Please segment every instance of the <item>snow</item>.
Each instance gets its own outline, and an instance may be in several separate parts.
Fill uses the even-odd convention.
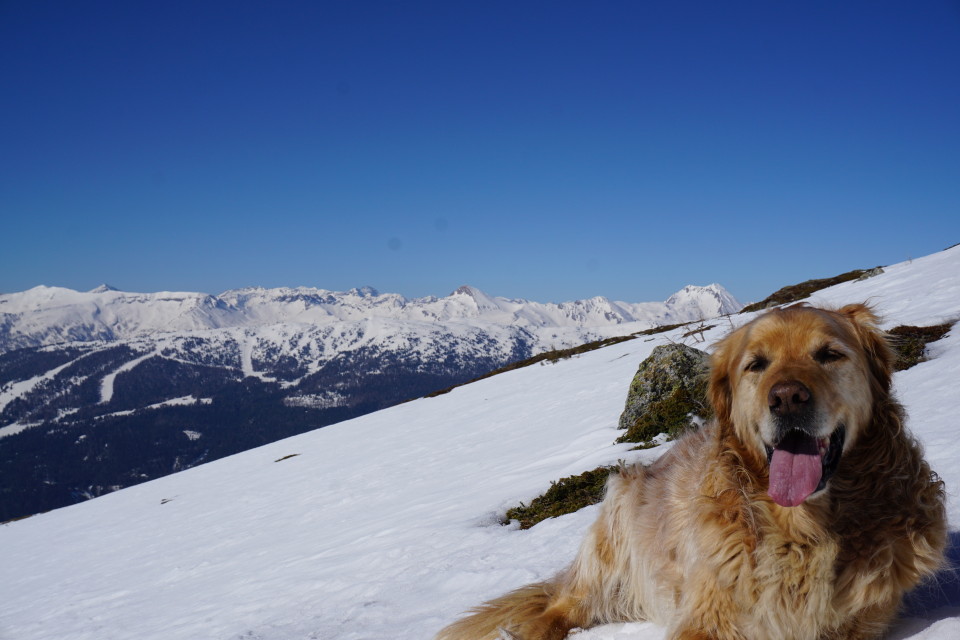
[[[35,426],[39,426],[39,423],[15,423],[0,427],[0,438],[17,434],[24,430]]]
[[[146,354],[125,363],[112,372],[108,374],[102,379],[101,383],[100,404],[108,404],[113,398],[116,378],[119,374],[130,371],[143,362],[160,354],[156,352],[151,352]]]
[[[126,416],[132,415],[138,411],[147,410],[154,410],[168,407],[183,406],[189,406],[198,404],[203,405],[208,405],[213,403],[213,398],[197,398],[193,396],[184,396],[170,399],[157,403],[145,406],[141,409],[133,410],[127,410],[109,413],[95,418],[99,420],[113,417]],[[188,434],[197,432],[189,432],[185,431]],[[197,439],[192,437],[191,440]]]
[[[613,443],[628,386],[639,362],[659,343],[683,340],[679,331],[648,340],[631,340],[553,364],[532,366],[282,441],[67,508],[0,526],[0,638],[15,640],[197,639],[323,640],[426,639],[466,609],[513,587],[549,576],[569,563],[597,507],[542,523],[527,531],[497,523],[506,509],[541,493],[552,480],[619,460],[653,459],[666,447],[637,452]],[[928,460],[947,482],[951,530],[960,524],[960,448],[953,417],[960,371],[960,331],[956,330],[930,348],[934,358],[896,376],[896,390],[909,411],[911,428],[926,445]],[[885,274],[822,291],[816,298],[832,304],[870,300],[885,316],[884,325],[931,324],[960,316],[960,247],[887,269]],[[899,640],[945,640],[960,637],[960,593],[946,583],[933,590],[934,604],[910,606],[910,617],[898,623],[891,636]],[[572,635],[578,640],[661,640],[665,630],[643,622],[602,626]],[[708,345],[751,316],[731,316],[705,332]]]
[[[0,412],[11,402],[15,399],[29,393],[42,383],[49,381],[53,379],[74,362],[68,362],[43,374],[34,377],[27,380],[11,382],[0,386]]]
[[[437,367],[442,363],[489,358],[504,364],[523,353],[535,354],[647,329],[653,325],[698,319],[706,315],[739,310],[740,304],[718,284],[705,287],[687,286],[669,301],[633,304],[612,302],[602,297],[555,305],[493,297],[467,285],[445,298],[406,299],[396,294],[381,294],[369,287],[343,292],[307,288],[243,289],[212,296],[200,293],[129,293],[102,286],[85,293],[61,288],[39,287],[23,292],[0,296],[0,354],[20,347],[54,349],[73,345],[90,353],[112,350],[113,370],[99,380],[101,405],[113,401],[116,378],[152,357],[225,369],[230,376],[254,377],[290,390],[343,354],[362,353],[365,360],[379,354]],[[0,409],[50,380],[63,369],[28,380],[12,380],[0,388]],[[12,424],[0,425],[0,438],[48,423],[25,416]],[[334,396],[304,400],[312,407],[337,406],[343,401]],[[61,389],[68,402],[85,402],[70,389]],[[300,376],[291,379],[290,362],[298,363]],[[83,406],[69,406],[69,411],[78,412]]]
[[[409,300],[397,294],[381,294],[369,287],[342,292],[311,288],[244,289],[225,292],[217,296],[200,293],[130,293],[102,287],[86,292],[43,286],[13,294],[0,294],[0,352],[15,348],[78,341],[132,339],[152,335],[220,329],[269,327],[278,324],[323,326],[362,322],[370,318],[390,319],[409,323],[460,323],[476,328],[513,326],[534,329],[549,327],[575,332],[591,328],[616,327],[625,323],[641,323],[643,328],[674,321],[678,318],[691,319],[739,310],[741,304],[719,284],[706,287],[688,286],[669,301],[640,303],[612,302],[603,297],[557,304],[494,297],[468,285],[443,298],[430,297]]]
[[[266,382],[272,382],[276,379],[255,370],[253,359],[256,344],[256,338],[248,329],[230,333],[240,346],[240,367],[244,377],[255,377]],[[279,343],[290,337],[284,334],[285,325],[276,325],[262,329],[261,334],[267,334],[274,343]]]

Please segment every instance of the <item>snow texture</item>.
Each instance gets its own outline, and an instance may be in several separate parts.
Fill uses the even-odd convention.
[[[619,460],[654,459],[670,444],[638,453],[614,444],[617,420],[636,366],[657,344],[683,340],[679,332],[624,342],[550,365],[532,366],[275,443],[63,509],[0,526],[0,638],[12,640],[379,639],[423,640],[479,602],[562,569],[571,559],[597,508],[546,521],[527,531],[497,524],[506,509],[541,493],[552,480]],[[960,525],[960,448],[954,416],[960,367],[960,332],[956,329],[930,348],[931,359],[895,376],[895,389],[909,411],[911,429],[926,445],[928,460],[947,482],[951,530]],[[814,300],[833,305],[868,300],[885,316],[884,325],[936,323],[960,317],[960,247],[885,269],[885,274],[821,291]],[[960,638],[960,587],[951,575],[913,600],[889,637],[916,640]],[[660,640],[666,632],[650,623],[611,624],[574,634],[577,640]],[[710,344],[753,316],[724,318],[706,333]],[[950,554],[957,560],[960,534],[953,533]]]

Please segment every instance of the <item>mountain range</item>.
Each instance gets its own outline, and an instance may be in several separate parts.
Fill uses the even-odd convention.
[[[612,301],[604,297],[561,303],[544,303],[490,296],[472,286],[463,286],[444,298],[428,297],[409,299],[397,294],[381,294],[370,286],[341,292],[312,288],[249,288],[228,291],[216,296],[202,293],[127,293],[103,285],[89,292],[42,286],[18,293],[0,295],[0,353],[18,348],[74,342],[126,340],[160,333],[183,332],[289,324],[323,326],[380,319],[418,325],[457,324],[485,328],[495,325],[535,331],[543,329],[571,329],[575,332],[633,323],[668,324],[715,316],[739,310],[742,305],[718,283],[702,287],[689,285],[662,302],[629,303]]]
[[[625,303],[598,297],[574,302],[542,303],[491,296],[467,285],[444,297],[407,298],[366,287],[343,292],[312,288],[238,289],[215,296],[201,293],[127,293],[103,285],[87,293],[45,286],[0,297],[0,522],[96,496],[282,438],[370,412],[456,384],[533,355],[609,337],[736,312],[743,306],[721,286],[686,287],[663,302]]]

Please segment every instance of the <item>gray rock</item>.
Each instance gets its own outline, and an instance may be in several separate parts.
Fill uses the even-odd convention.
[[[640,365],[630,386],[624,410],[619,419],[619,428],[629,431],[618,441],[623,442],[647,442],[660,433],[668,433],[672,438],[690,424],[692,415],[707,418],[713,414],[706,396],[709,373],[709,354],[681,343],[657,346]]]
[[[865,280],[867,279],[884,273],[884,269],[878,266],[872,269],[866,271],[856,279],[859,281]]]

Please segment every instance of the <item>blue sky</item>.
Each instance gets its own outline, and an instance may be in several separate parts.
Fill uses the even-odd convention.
[[[202,2],[56,2],[0,1],[0,291],[17,291],[41,284],[90,289],[103,282],[131,291],[186,290],[214,293],[243,286],[311,286],[339,290],[365,285],[410,296],[445,295],[463,283],[497,295],[553,302],[602,295],[631,302],[662,299],[686,284],[722,283],[743,301],[759,299],[783,285],[924,255],[960,242],[960,2],[892,2]]]

